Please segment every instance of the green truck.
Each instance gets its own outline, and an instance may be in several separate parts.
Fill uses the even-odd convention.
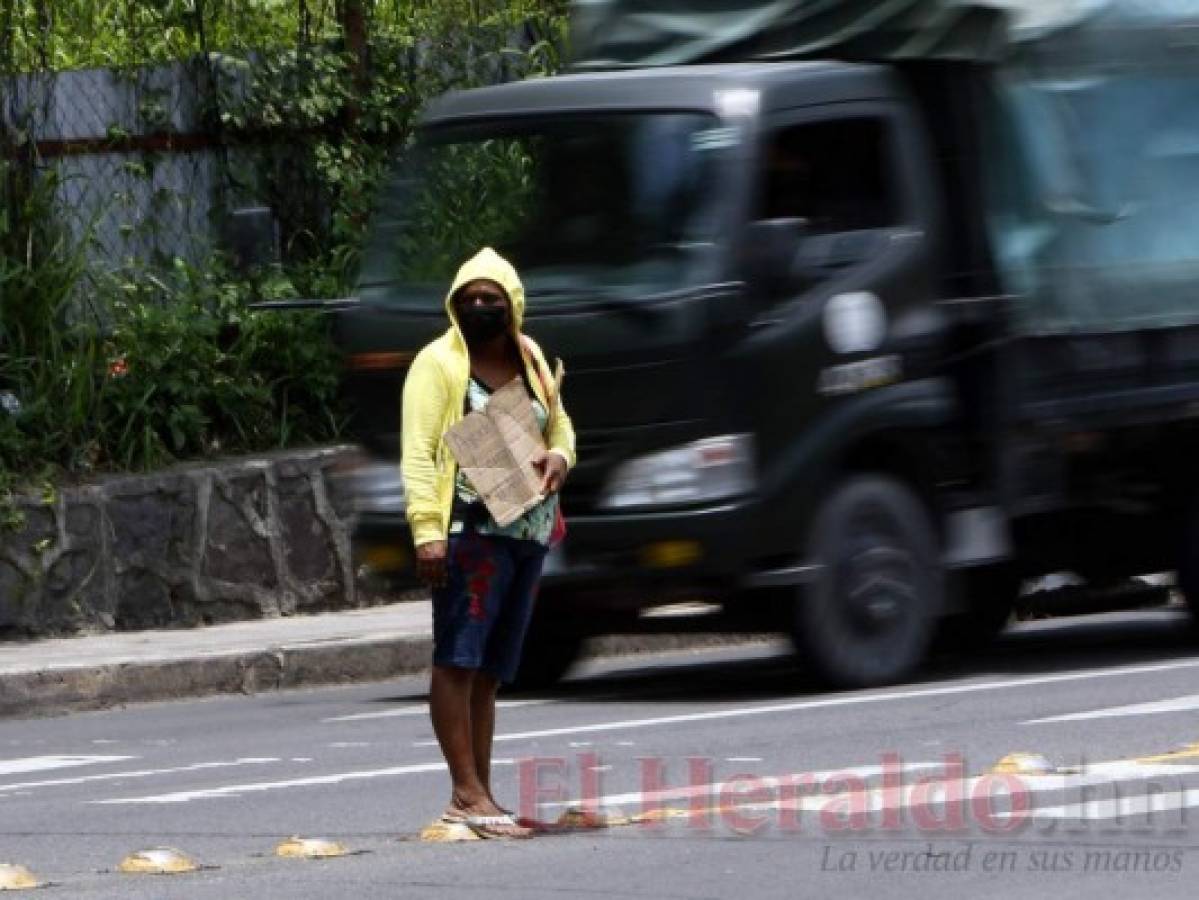
[[[1191,2],[970,3],[941,0],[739,3],[715,0],[683,16],[670,1],[594,0],[577,4],[571,73],[451,94],[433,104],[381,201],[356,298],[335,312],[362,443],[374,460],[358,471],[358,559],[375,573],[404,578],[412,560],[398,475],[399,387],[412,353],[444,328],[443,294],[457,264],[481,245],[493,245],[517,264],[529,289],[528,331],[568,368],[564,392],[578,431],[579,462],[562,495],[570,535],[549,560],[521,680],[544,685],[563,675],[586,636],[656,627],[646,611],[684,599],[706,600],[719,612],[692,627],[789,632],[803,661],[834,685],[854,687],[892,682],[913,671],[936,639],[973,646],[1002,629],[1024,579],[1067,569],[1092,582],[1175,569],[1188,602],[1199,604],[1199,21]]]

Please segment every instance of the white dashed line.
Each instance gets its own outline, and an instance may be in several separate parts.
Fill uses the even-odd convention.
[[[445,771],[446,765],[442,762],[373,769],[270,782],[238,784],[138,797],[87,801],[92,805],[163,804],[182,803],[198,800],[217,799],[240,796],[244,794],[339,784],[343,782]],[[513,759],[492,760],[492,766],[515,764]]]
[[[1170,699],[1112,707],[1029,720],[1020,723],[1026,725],[1076,721],[1177,712],[1187,712],[1199,709],[1199,695],[1190,695]]]
[[[1028,678],[963,684],[908,690],[849,694],[815,700],[716,710],[711,711],[641,719],[629,719],[495,735],[494,742],[505,742],[700,722],[879,703],[1037,687],[1044,685],[1138,675],[1199,668],[1199,658],[1168,663],[1082,670]],[[436,741],[414,742],[415,747],[436,747]]]
[[[274,763],[279,762],[279,758],[240,758],[235,760],[209,762],[177,767],[147,770],[118,772],[31,782],[0,784],[0,790],[6,791],[11,790],[76,785],[96,782],[144,778],[215,769]]]
[[[111,756],[55,755],[20,758],[0,761],[0,776],[66,768],[126,761],[135,758],[130,756]]]
[[[427,704],[418,704],[398,708],[365,713],[354,714],[321,719],[321,723],[334,723],[356,721],[362,721],[411,716],[427,716],[429,712]],[[498,701],[496,705],[500,709],[508,709],[524,707],[545,705],[555,701],[547,699]]]

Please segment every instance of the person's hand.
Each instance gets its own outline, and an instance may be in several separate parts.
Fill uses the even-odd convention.
[[[566,462],[559,453],[545,452],[533,461],[533,466],[542,479],[540,491],[543,496],[547,496],[560,490],[565,481],[568,471]]]
[[[439,588],[444,586],[446,582],[446,566],[448,545],[446,541],[433,541],[416,546],[416,571],[419,578],[422,582],[431,588]]]

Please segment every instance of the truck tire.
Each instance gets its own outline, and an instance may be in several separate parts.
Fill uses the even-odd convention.
[[[555,601],[543,590],[537,601],[537,608],[524,641],[521,660],[516,676],[509,689],[519,691],[540,690],[554,686],[566,675],[581,653],[584,636],[569,627],[569,619],[559,613],[546,612],[546,607],[553,608]]]
[[[830,493],[814,520],[806,555],[818,568],[818,574],[797,599],[791,634],[801,660],[821,679],[839,688],[860,688],[895,682],[909,673],[922,661],[933,636],[936,620],[943,607],[944,583],[938,541],[928,510],[912,490],[891,477],[861,474],[850,479]]]

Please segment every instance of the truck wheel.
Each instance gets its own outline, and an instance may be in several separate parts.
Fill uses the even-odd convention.
[[[1007,566],[990,566],[961,573],[959,590],[963,593],[962,607],[966,610],[943,618],[937,626],[935,644],[938,649],[952,653],[984,649],[1003,632],[1009,622],[1019,595],[1022,581],[1015,570]]]
[[[921,662],[932,638],[936,619],[943,606],[944,587],[937,539],[926,507],[910,489],[890,477],[866,475],[854,477],[831,493],[815,519],[807,557],[820,568],[816,578],[797,600],[792,635],[802,660],[831,685],[847,688],[867,687],[897,681]]]
[[[513,690],[538,690],[552,687],[563,678],[580,655],[584,639],[582,635],[568,627],[568,620],[560,614],[551,614],[541,611],[543,604],[552,607],[555,601],[547,596],[545,590],[537,600],[539,609],[534,615],[524,642],[521,661],[514,682],[508,687]]]

